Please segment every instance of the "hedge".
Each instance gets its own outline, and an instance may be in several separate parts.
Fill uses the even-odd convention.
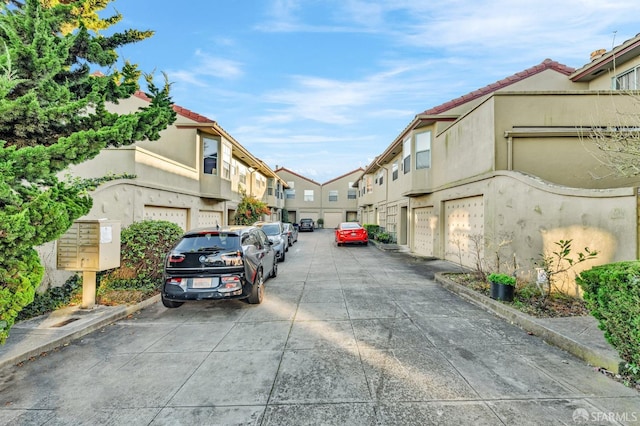
[[[576,282],[580,285],[584,292],[583,296],[592,315],[599,320],[599,328],[603,330],[606,339],[618,352],[620,356],[627,364],[628,372],[636,377],[640,377],[640,261],[629,261],[597,266],[591,269],[584,271],[577,277]]]

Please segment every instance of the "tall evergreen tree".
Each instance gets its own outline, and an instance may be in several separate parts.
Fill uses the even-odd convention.
[[[138,88],[142,74],[135,65],[124,63],[118,69],[116,48],[142,40],[152,35],[150,31],[127,30],[107,37],[98,32],[120,21],[120,15],[101,20],[97,14],[112,0],[3,0],[0,10],[0,344],[5,341],[19,311],[33,300],[34,293],[43,278],[43,268],[34,247],[56,239],[70,227],[74,220],[88,213],[93,203],[83,184],[59,180],[58,175],[70,165],[80,163],[95,157],[104,147],[120,147],[144,140],[158,140],[159,132],[175,121],[167,80],[162,86],[155,86],[152,76],[145,74],[150,105],[129,114],[117,114],[107,111],[106,104],[130,97]]]

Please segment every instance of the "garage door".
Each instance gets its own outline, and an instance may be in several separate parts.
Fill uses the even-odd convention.
[[[338,226],[343,221],[341,212],[328,212],[324,214],[324,227],[328,229],[332,229]]]
[[[151,220],[162,220],[171,222],[176,224],[184,230],[188,230],[188,209],[172,208],[168,207],[146,206],[144,208],[144,219]]]
[[[415,208],[414,211],[414,221],[415,226],[414,239],[414,246],[413,251],[417,254],[423,256],[434,256],[434,251],[433,243],[434,241],[434,233],[437,232],[437,217],[435,216],[433,207]]]
[[[218,225],[222,226],[224,223],[222,219],[222,212],[218,211],[200,210],[198,218],[198,227],[214,226]]]
[[[479,248],[474,244],[474,240],[481,240],[484,236],[484,205],[482,196],[478,196],[462,199],[449,201],[445,202],[445,259],[473,268],[476,267],[476,258],[484,258],[483,244],[479,244]]]

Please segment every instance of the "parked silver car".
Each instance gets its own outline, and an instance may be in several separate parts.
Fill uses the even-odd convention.
[[[285,222],[284,225],[285,232],[287,233],[288,241],[288,245],[291,246],[298,240],[298,228],[291,223]]]
[[[283,262],[285,261],[286,253],[288,250],[288,238],[282,222],[278,221],[270,222],[260,221],[253,224],[255,226],[263,230],[268,237],[272,244],[273,249],[276,251],[278,257],[278,261]]]

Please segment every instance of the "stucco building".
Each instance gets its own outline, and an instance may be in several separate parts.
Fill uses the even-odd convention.
[[[595,51],[591,62],[577,70],[549,60],[473,92],[420,113],[366,169],[357,181],[359,214],[363,222],[383,225],[398,243],[417,255],[439,257],[474,268],[479,257],[493,262],[500,257],[503,269],[529,270],[541,254],[557,248],[555,241],[572,239],[575,253],[586,247],[600,251],[598,258],[581,266],[638,258],[638,178],[620,178],[604,165],[597,144],[598,138],[614,132],[636,135],[640,124],[639,98],[628,91],[639,90],[640,35],[609,51]]]
[[[317,224],[319,219],[323,220],[325,228],[333,228],[343,221],[358,221],[357,190],[354,185],[364,170],[360,168],[347,173],[322,184],[298,174],[284,167],[276,167],[275,173],[286,183],[285,196],[285,207],[288,212],[290,221],[297,222],[302,218],[311,218]]]

